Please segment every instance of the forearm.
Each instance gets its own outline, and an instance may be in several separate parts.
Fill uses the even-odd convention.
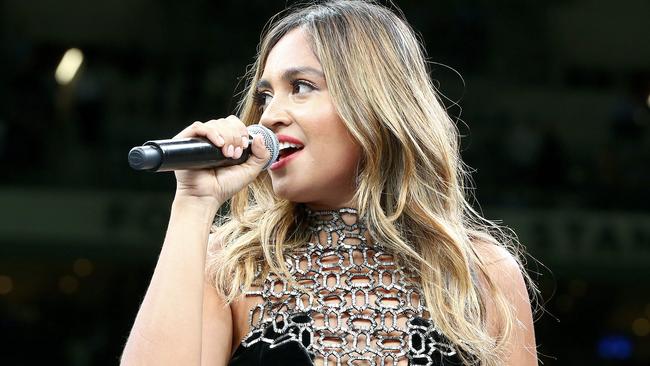
[[[173,203],[167,232],[152,279],[136,318],[124,351],[122,364],[178,364],[199,365],[201,357],[201,341],[204,271],[205,258],[209,232],[217,207],[201,203],[197,200],[181,199],[177,198]]]

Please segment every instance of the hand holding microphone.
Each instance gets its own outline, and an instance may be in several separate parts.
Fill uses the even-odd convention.
[[[135,170],[160,171],[175,171],[177,182],[177,196],[213,199],[222,203],[249,184],[263,170],[277,159],[278,149],[277,137],[268,129],[260,125],[252,125],[247,128],[236,116],[230,116],[223,119],[209,121],[205,123],[195,122],[170,140],[161,140],[149,141],[142,146],[133,148],[129,153],[129,163]]]

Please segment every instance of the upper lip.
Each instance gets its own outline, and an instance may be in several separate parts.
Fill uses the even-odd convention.
[[[298,139],[294,137],[286,135],[278,134],[276,136],[278,140],[278,142],[285,142],[294,144],[298,144],[302,146],[304,146],[304,144]]]

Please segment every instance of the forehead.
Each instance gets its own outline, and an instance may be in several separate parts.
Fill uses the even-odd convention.
[[[321,66],[316,56],[312,50],[305,29],[298,28],[291,31],[281,38],[275,46],[271,50],[267,58],[264,68],[263,78],[272,78],[287,69],[306,67],[311,67],[320,70]]]

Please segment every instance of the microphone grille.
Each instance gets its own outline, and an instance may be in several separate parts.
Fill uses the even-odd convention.
[[[265,170],[278,159],[279,151],[279,143],[275,134],[269,129],[259,124],[255,124],[247,127],[248,131],[251,136],[257,135],[261,135],[264,139],[264,143],[271,156],[269,161],[267,163],[262,169]]]

